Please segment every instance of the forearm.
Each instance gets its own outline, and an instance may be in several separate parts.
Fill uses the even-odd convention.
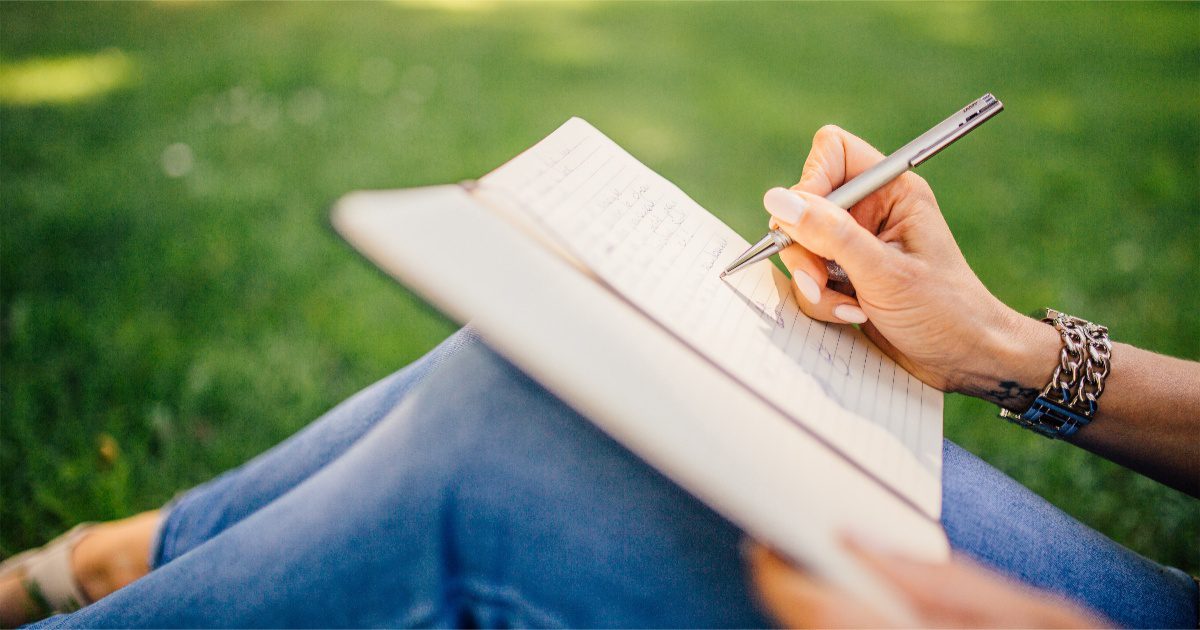
[[[1096,418],[1087,428],[1076,433],[1070,441],[1082,447],[1194,496],[1200,496],[1200,364],[1152,353],[1126,344],[1113,344],[1113,371],[1108,378],[1105,392],[1101,398]]]
[[[1072,443],[1194,496],[1200,496],[1200,364],[1153,353],[1117,342],[1113,346],[1111,370],[1093,422],[1067,439]],[[1062,339],[1053,327],[1028,318],[1021,317],[1007,322],[995,337],[993,370],[975,375],[957,391],[983,398],[1019,413],[1025,410],[1049,380],[1062,348]]]

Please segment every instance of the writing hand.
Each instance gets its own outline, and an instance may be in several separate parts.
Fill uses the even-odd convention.
[[[763,202],[774,217],[771,221],[791,237],[795,243],[779,254],[792,274],[800,308],[809,316],[824,321],[862,324],[862,329],[883,350],[921,380],[944,391],[963,391],[978,395],[979,387],[1002,389],[1001,382],[1042,384],[1048,381],[1058,337],[1053,330],[1013,311],[997,300],[975,276],[960,251],[926,181],[909,171],[853,206],[848,213],[822,197],[885,157],[863,140],[837,127],[825,126],[816,134],[799,183],[789,189],[778,188],[768,191]],[[838,260],[853,283],[856,295],[847,295],[827,286],[826,259]],[[996,402],[1024,410],[1035,392],[1025,387],[1015,387],[1022,391],[1002,392]],[[997,377],[997,371],[1012,372],[1010,376]]]

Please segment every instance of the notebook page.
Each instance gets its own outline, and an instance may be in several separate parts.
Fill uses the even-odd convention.
[[[786,277],[766,261],[721,280],[717,273],[749,244],[663,177],[650,170],[586,122],[575,117],[523,154],[481,179],[476,193],[493,204],[532,219],[552,239],[600,280],[741,383],[933,518],[939,517],[941,490],[941,394],[909,375],[851,326],[826,324],[809,319],[797,306]]]

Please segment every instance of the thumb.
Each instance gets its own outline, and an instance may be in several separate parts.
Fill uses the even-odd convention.
[[[810,251],[826,259],[835,260],[844,268],[851,279],[864,278],[874,270],[882,269],[896,252],[863,227],[845,210],[819,196],[810,193],[777,187],[769,190],[764,197],[764,205],[779,224],[780,228],[794,241]]]

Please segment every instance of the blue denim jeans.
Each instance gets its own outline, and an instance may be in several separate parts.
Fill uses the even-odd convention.
[[[185,494],[170,507],[155,544],[154,570],[141,580],[80,611],[44,620],[43,627],[314,626],[377,626],[762,627],[772,623],[754,604],[738,552],[741,532],[602,433],[464,330],[421,360],[356,395],[296,435],[247,464]],[[959,447],[945,443],[943,523],[954,547],[1027,583],[1064,594],[1126,626],[1196,627],[1197,588],[1188,575],[1146,560],[1074,520]]]

